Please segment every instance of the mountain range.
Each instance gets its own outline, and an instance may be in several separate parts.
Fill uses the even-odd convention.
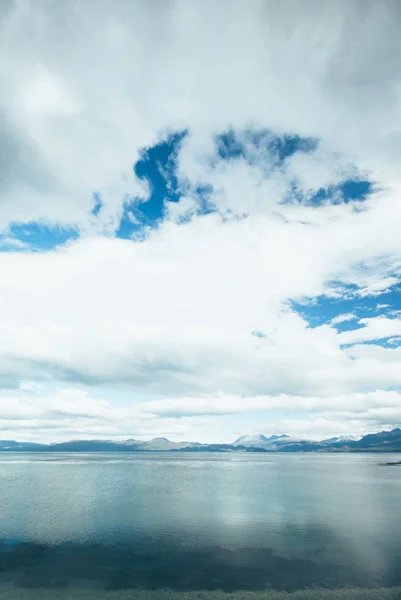
[[[245,452],[401,452],[401,428],[358,437],[354,436],[337,437],[316,441],[297,438],[284,434],[267,437],[262,434],[252,435],[243,435],[231,444],[204,444],[196,442],[173,442],[163,437],[155,438],[149,441],[130,439],[123,441],[101,440],[75,440],[63,442],[46,444],[30,442],[20,442],[12,440],[0,440],[0,452],[22,451],[35,452],[236,452],[240,451]]]

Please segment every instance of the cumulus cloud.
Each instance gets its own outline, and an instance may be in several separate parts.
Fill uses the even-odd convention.
[[[334,325],[342,323],[353,320],[357,318],[355,314],[351,313],[345,313],[339,315],[331,320],[331,324]]]
[[[0,374],[6,379],[22,377],[44,381],[52,379],[91,384],[124,384],[156,393],[193,394],[200,391],[250,394],[290,392],[326,394],[357,390],[363,380],[365,386],[397,385],[399,378],[398,364],[377,360],[372,370],[372,361],[362,358],[354,361],[341,345],[359,339],[361,329],[340,334],[327,325],[313,328],[287,305],[287,299],[322,293],[326,280],[333,277],[333,247],[327,244],[327,256],[322,251],[320,232],[310,236],[293,226],[298,251],[293,255],[290,231],[279,222],[261,219],[224,223],[217,215],[208,215],[181,226],[169,221],[142,243],[104,238],[88,238],[52,253],[7,253],[0,264],[0,286],[3,319],[0,325]],[[388,330],[394,335],[395,320],[389,320]],[[257,329],[265,336],[257,339],[251,333]],[[346,256],[341,248],[339,261]]]
[[[401,318],[389,318],[385,316],[380,316],[376,317],[359,319],[359,324],[363,326],[358,329],[343,332],[339,334],[339,338],[343,344],[354,344],[360,342],[376,340],[401,335]]]

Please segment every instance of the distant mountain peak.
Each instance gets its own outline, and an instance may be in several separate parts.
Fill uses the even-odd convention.
[[[290,436],[286,434],[276,435],[274,434],[267,438],[264,438],[269,441],[270,441],[282,439],[286,438],[290,438]]]
[[[283,444],[292,440],[290,436],[286,434],[274,435],[267,437],[262,434],[254,434],[250,435],[243,435],[238,438],[232,445],[236,447],[239,446],[261,448],[273,448],[277,444]]]
[[[359,441],[362,437],[363,436],[359,436],[347,435],[349,436],[344,436],[334,437],[322,440],[322,443],[327,444],[325,445],[330,445],[342,442],[354,442]]]
[[[246,435],[247,434],[240,436],[234,443],[234,445],[240,445],[244,443],[246,443],[267,442],[268,438],[262,434],[258,434]]]

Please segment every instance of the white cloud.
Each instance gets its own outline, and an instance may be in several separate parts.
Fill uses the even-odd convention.
[[[23,391],[11,396],[4,393],[0,395],[0,437],[9,439],[10,435],[16,439],[51,442],[69,439],[124,439],[135,437],[139,439],[149,439],[155,436],[163,435],[179,439],[199,435],[200,431],[210,423],[210,419],[204,416],[190,417],[159,417],[149,411],[144,411],[132,403],[125,405],[112,403],[78,388],[64,388],[52,393],[30,394]]]
[[[358,329],[342,332],[339,335],[339,339],[342,344],[354,344],[360,342],[378,340],[385,338],[401,335],[401,318],[390,318],[383,316],[376,316],[378,317],[360,319],[358,323],[364,326]]]
[[[371,362],[364,359],[354,361],[338,346],[351,340],[327,326],[311,329],[302,318],[286,306],[287,298],[321,293],[326,279],[332,279],[332,261],[321,252],[319,230],[313,237],[295,225],[289,229],[279,221],[257,219],[223,224],[217,215],[198,218],[183,226],[168,222],[142,243],[102,238],[85,239],[59,251],[43,254],[7,253],[0,264],[0,290],[2,319],[0,323],[0,372],[6,380],[23,377],[35,380],[57,379],[94,384],[107,383],[133,386],[154,393],[193,394],[201,391],[252,394],[285,392],[322,394],[356,390],[364,377],[366,385],[396,385],[399,380],[398,366],[384,372],[380,360],[372,370]],[[254,330],[262,331],[266,337],[258,339],[251,335]],[[334,248],[327,246],[329,258]]]
[[[401,411],[401,396],[400,392],[377,390],[369,393],[355,393],[338,396],[320,397],[294,396],[286,394],[281,394],[277,396],[254,396],[248,397],[230,396],[221,394],[213,397],[190,397],[156,400],[138,404],[138,409],[160,415],[220,415],[253,412],[300,410],[305,411],[334,412],[347,411],[351,413],[364,413],[370,410],[395,410]]]
[[[352,274],[353,252],[336,246],[330,222],[310,230],[298,224],[285,224],[279,219],[261,217],[224,223],[217,214],[196,218],[184,225],[167,222],[142,242],[96,238],[87,238],[60,250],[44,254],[6,253],[0,264],[0,373],[6,381],[23,377],[38,381],[51,379],[96,384],[128,385],[154,394],[167,393],[172,395],[222,392],[243,394],[284,393],[327,395],[358,390],[360,386],[393,386],[399,384],[399,365],[382,358],[353,358],[339,346],[369,337],[372,326],[341,333],[328,326],[312,328],[296,313],[288,308],[287,299],[322,294],[326,280],[332,280],[340,268]],[[376,319],[369,323],[387,323],[388,335],[395,335],[396,319]],[[256,329],[266,336],[258,339],[251,335]]]
[[[331,324],[333,325],[338,324],[352,320],[356,319],[357,318],[355,314],[351,313],[346,313],[338,315],[331,320]]]

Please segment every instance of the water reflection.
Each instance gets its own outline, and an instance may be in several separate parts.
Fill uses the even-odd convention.
[[[339,588],[344,586],[375,587],[401,585],[401,512],[398,507],[401,496],[401,471],[383,468],[375,455],[281,455],[249,457],[212,455],[197,458],[187,455],[139,455],[115,458],[109,455],[61,455],[44,458],[38,455],[7,455],[0,461],[0,582],[19,587],[66,587],[77,581],[103,589],[161,589],[184,590],[221,589],[226,591],[275,589],[291,591],[313,587]]]

